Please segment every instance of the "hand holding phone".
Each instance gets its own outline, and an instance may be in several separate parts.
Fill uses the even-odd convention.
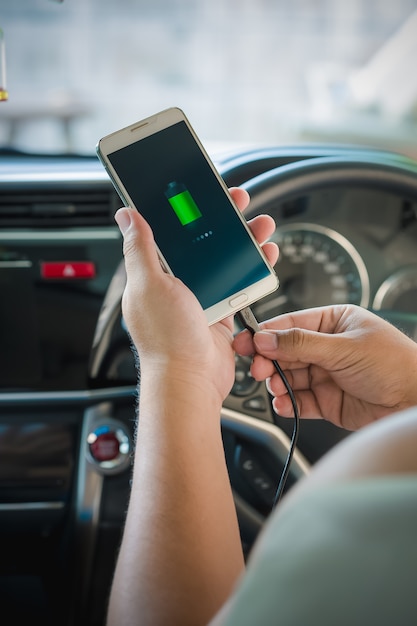
[[[136,208],[151,225],[161,261],[167,271],[182,280],[198,298],[210,324],[230,315],[275,290],[279,284],[276,275],[250,231],[245,220],[235,206],[226,186],[207,155],[182,111],[173,107],[105,137],[98,142],[97,152],[124,204]]]

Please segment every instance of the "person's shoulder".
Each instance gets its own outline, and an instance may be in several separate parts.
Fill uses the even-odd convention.
[[[256,623],[266,625],[281,622],[286,625],[313,624],[341,626],[354,623],[407,624],[417,623],[417,606],[414,595],[414,581],[417,564],[417,461],[415,452],[417,440],[417,410],[413,409],[385,420],[356,434],[323,462],[323,468],[318,469],[318,477],[312,476],[285,498],[271,517],[250,558],[246,574],[233,599],[226,624],[244,626]]]
[[[349,626],[353,623],[376,623],[380,626],[417,623],[417,604],[415,600],[415,572],[417,565],[417,475],[389,477],[375,477],[315,488],[272,517],[249,562],[247,572],[234,598],[225,625],[230,626],[248,626],[257,623],[264,626],[280,623],[287,625],[311,624]]]

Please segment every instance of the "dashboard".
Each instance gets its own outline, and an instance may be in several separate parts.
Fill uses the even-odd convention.
[[[121,298],[125,282],[121,238],[112,218],[120,202],[99,162],[89,157],[34,157],[4,153],[0,158],[0,535],[3,548],[0,569],[0,600],[17,615],[14,623],[58,623],[97,626],[104,624],[106,603],[129,495],[137,395],[135,366],[121,312]],[[276,268],[281,287],[253,307],[259,321],[296,309],[349,302],[374,310],[417,340],[417,163],[398,155],[351,147],[300,146],[239,149],[215,155],[215,161],[228,186],[243,185],[252,196],[247,218],[264,211],[274,216],[278,227],[274,236],[281,250]],[[250,377],[250,359],[236,356],[236,380],[222,410],[222,428],[225,452],[245,549],[248,553],[270,510],[275,491],[290,446],[292,421],[273,414],[266,387]],[[324,421],[302,423],[287,488],[306,474],[317,460],[348,434]]]

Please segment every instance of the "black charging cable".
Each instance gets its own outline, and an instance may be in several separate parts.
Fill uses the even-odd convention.
[[[293,407],[294,417],[293,431],[287,458],[282,471],[280,479],[273,502],[272,508],[273,510],[280,500],[289,474],[291,462],[293,457],[297,442],[299,430],[299,424],[300,420],[298,408],[293,391],[278,361],[272,359],[272,364],[282,380],[289,395]],[[245,328],[250,331],[252,335],[261,330],[258,322],[250,307],[247,307],[238,312],[238,317]],[[275,419],[275,412],[273,412],[275,425],[279,426]]]

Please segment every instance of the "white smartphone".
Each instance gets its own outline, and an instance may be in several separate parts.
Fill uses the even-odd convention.
[[[124,204],[136,208],[151,226],[161,261],[166,270],[180,279],[193,291],[204,310],[210,324],[223,319],[274,291],[278,285],[277,277],[229,194],[227,187],[213,165],[184,114],[179,108],[171,108],[115,132],[101,139],[97,145],[97,153]]]

